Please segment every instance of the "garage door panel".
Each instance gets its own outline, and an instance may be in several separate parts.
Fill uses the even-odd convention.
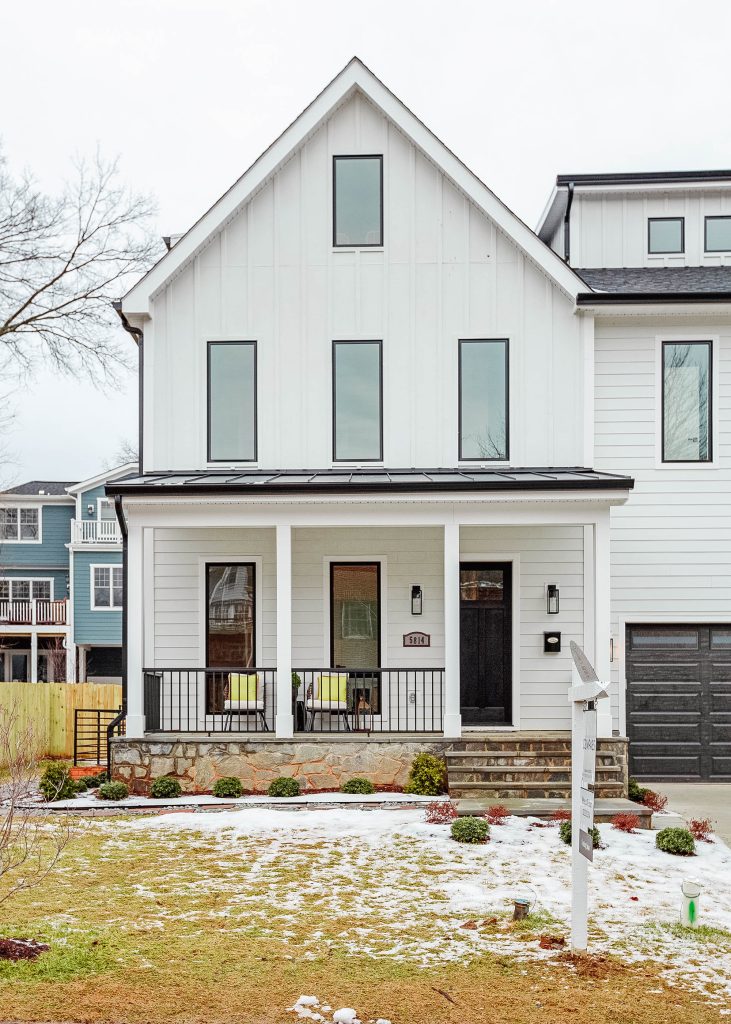
[[[715,755],[711,750],[710,761],[711,759],[711,768],[710,775],[711,779],[716,779],[731,778],[731,757],[726,754]]]
[[[652,684],[658,686],[674,684],[690,684],[697,683],[700,677],[701,669],[701,660],[685,661],[672,664],[664,664],[656,661],[636,660],[633,657],[631,678],[633,682],[640,684]]]
[[[693,757],[657,756],[648,753],[633,759],[633,774],[640,777],[665,777],[700,778],[700,756]]]
[[[700,687],[691,691],[678,689],[669,691],[665,689],[636,691],[633,696],[633,700],[631,713],[633,717],[640,714],[656,716],[661,715],[688,715],[700,718],[701,700]]]
[[[717,661],[713,660],[711,663],[711,683],[716,684],[731,684],[731,662],[727,661]],[[731,685],[729,688],[729,694],[731,694]]]

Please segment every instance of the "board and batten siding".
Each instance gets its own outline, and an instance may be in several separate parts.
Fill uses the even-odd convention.
[[[375,339],[383,341],[384,463],[389,466],[447,466],[458,464],[458,338],[508,338],[510,342],[511,464],[518,465],[568,466],[582,464],[582,379],[581,326],[569,299],[387,119],[359,93],[334,112],[187,267],[153,298],[151,320],[146,324],[144,353],[145,471],[206,467],[206,344],[212,340],[256,340],[258,367],[258,462],[264,468],[322,468],[332,464],[331,349],[333,340]],[[384,154],[384,247],[372,249],[332,248],[332,159],[334,154]]]
[[[625,642],[618,631],[620,617],[650,623],[673,617],[702,623],[705,617],[724,617],[731,622],[731,322],[718,317],[696,320],[626,318],[597,319],[595,327],[595,467],[600,470],[629,473],[636,481],[627,503],[611,511],[612,630],[618,655]],[[660,465],[657,441],[661,403],[657,340],[680,340],[684,338],[716,338],[714,465]],[[623,689],[625,679],[619,679],[621,658],[617,657],[613,666],[614,681]],[[624,728],[620,706],[620,728]]]
[[[118,645],[122,643],[122,609],[101,610],[91,608],[91,565],[122,565],[122,552],[118,550],[98,549],[90,552],[74,551],[73,562],[74,641],[78,644],[109,645]]]

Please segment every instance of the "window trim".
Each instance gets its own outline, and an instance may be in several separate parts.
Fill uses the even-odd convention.
[[[493,463],[498,464],[509,463],[510,455],[510,339],[507,337],[497,338],[458,338],[458,345],[458,458],[458,462],[483,463]],[[505,374],[505,458],[491,458],[482,456],[472,457],[464,456],[462,452],[462,423],[463,413],[462,390],[462,358],[463,344],[475,344],[494,343],[499,342],[504,343]]]
[[[204,630],[204,642],[203,663],[206,669],[216,669],[220,666],[210,666],[209,661],[210,622],[208,598],[209,592],[209,569],[234,566],[247,566],[252,570],[253,578],[252,649],[254,656],[254,664],[250,666],[224,666],[220,668],[246,668],[253,669],[258,667],[259,657],[258,641],[259,633],[258,623],[259,605],[257,597],[257,588],[261,565],[261,559],[241,557],[233,558],[223,561],[203,561],[203,594]]]
[[[384,248],[384,177],[383,154],[367,153],[360,154],[334,154],[332,158],[332,246],[336,249],[359,249],[363,248],[374,249]],[[337,243],[336,199],[336,166],[338,160],[353,160],[355,159],[378,159],[380,166],[379,176],[380,186],[380,221],[379,228],[380,240],[376,243]]]
[[[711,254],[722,254],[731,252],[731,245],[720,249],[710,249],[708,246],[708,222],[712,220],[727,220],[731,223],[731,214],[721,214],[717,215],[706,215],[704,218],[704,253]]]
[[[377,669],[382,667],[383,602],[382,579],[382,558],[351,559],[347,558],[329,558],[328,563],[328,585],[329,589],[328,614],[329,668],[335,668],[333,617],[334,602],[333,595],[334,573],[335,568],[341,566],[377,566],[377,575],[378,626],[377,635],[377,665],[366,667]],[[361,671],[355,667],[354,671]],[[345,666],[346,670],[350,666]]]
[[[242,464],[251,465],[258,462],[258,344],[256,340],[213,339],[207,341],[206,368],[206,417],[207,431],[206,452],[207,462],[212,464],[235,465]],[[249,459],[241,458],[234,458],[216,459],[211,456],[211,426],[212,406],[211,383],[211,357],[212,347],[221,345],[232,346],[236,345],[253,346],[253,411],[254,431],[253,458]]]
[[[647,226],[647,252],[648,256],[666,255],[681,255],[685,254],[685,215],[678,216],[648,217]],[[681,226],[681,248],[678,250],[653,250],[651,247],[651,227],[652,223],[663,221],[679,221]]]
[[[373,464],[383,462],[384,456],[384,399],[383,376],[383,339],[333,339],[331,346],[331,418],[332,460],[333,464],[359,465],[365,463]],[[337,345],[377,345],[379,362],[379,453],[377,457],[365,458],[337,458],[337,440],[336,431],[337,409],[336,368],[336,349]]]
[[[121,612],[124,604],[124,591],[122,595],[122,603],[118,605],[113,604],[114,593],[113,570],[119,570],[122,574],[122,586],[124,589],[124,580],[123,567],[121,563],[93,563],[89,565],[90,573],[90,607],[92,611],[113,612]],[[106,605],[96,603],[95,584],[95,569],[110,569],[110,604]]]
[[[715,455],[715,417],[716,403],[714,399],[714,391],[716,376],[714,364],[718,347],[715,337],[693,338],[685,337],[671,338],[664,337],[659,340],[659,379],[660,395],[659,410],[660,414],[659,435],[659,455],[661,465],[668,466],[678,465],[706,467],[714,465]],[[708,457],[704,459],[666,459],[665,454],[665,366],[664,355],[666,346],[679,344],[696,345],[706,345],[709,350],[708,371],[709,375],[708,386]]]
[[[43,509],[41,505],[13,504],[2,504],[1,510],[17,510],[18,514],[18,520],[17,537],[14,539],[8,539],[0,536],[0,545],[9,544],[42,544],[43,539],[42,532]],[[38,526],[38,537],[35,539],[20,539],[20,512],[31,510],[37,512]]]
[[[54,577],[7,576],[3,575],[0,578],[0,582],[10,582],[10,594],[9,601],[12,602],[22,600],[28,600],[23,598],[15,598],[12,593],[13,589],[13,584],[17,582],[27,582],[31,583],[31,594],[33,582],[47,582],[50,586],[49,592],[50,596],[48,600],[54,601]],[[46,600],[42,598],[36,600]],[[31,596],[30,600],[34,600]]]

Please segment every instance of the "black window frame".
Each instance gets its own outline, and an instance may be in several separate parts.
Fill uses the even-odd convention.
[[[709,464],[713,462],[713,448],[714,444],[713,427],[713,413],[714,409],[713,392],[714,381],[713,368],[713,343],[712,339],[704,340],[667,339],[662,341],[660,374],[661,378],[661,460],[663,464],[679,464],[694,465]],[[706,346],[709,352],[708,365],[708,434],[707,457],[703,459],[669,459],[665,457],[665,352],[668,345],[681,345]]]
[[[244,464],[251,465],[258,462],[258,344],[256,340],[208,340],[207,345],[207,368],[206,373],[207,403],[207,462],[221,464]],[[212,406],[211,383],[211,354],[213,346],[253,346],[254,357],[253,376],[253,409],[254,431],[254,451],[253,458],[217,459],[213,458],[211,452],[211,424]]]
[[[708,222],[714,220],[726,220],[731,222],[731,214],[722,214],[720,215],[709,215],[704,217],[704,252],[713,254],[718,253],[726,253],[731,252],[731,246],[719,249],[712,249],[708,247]]]
[[[383,359],[383,339],[333,339],[331,346],[331,397],[332,459],[333,463],[356,465],[363,463],[379,463],[384,461],[384,424]],[[336,349],[338,345],[377,345],[379,356],[379,456],[370,458],[337,458],[337,440],[336,431],[337,409],[336,368]]]
[[[244,561],[213,561],[204,563],[205,613],[205,670],[211,669],[214,671],[225,668],[242,669],[251,669],[256,668],[257,654],[257,571],[256,562],[248,559]],[[251,569],[252,575],[253,606],[252,613],[252,651],[254,664],[250,666],[210,666],[210,643],[209,580],[210,569],[217,568],[228,568],[233,566],[245,566]]]
[[[510,459],[510,362],[509,358],[510,339],[506,337],[486,338],[458,338],[458,462],[474,462],[509,463]],[[497,342],[503,343],[505,356],[505,458],[473,457],[464,456],[462,452],[462,421],[463,417],[462,386],[462,358],[463,344],[476,344],[495,343]]]
[[[384,247],[384,177],[383,154],[365,153],[361,154],[338,154],[332,156],[332,242],[333,248],[345,249],[380,248]],[[337,183],[336,169],[337,161],[342,160],[356,160],[372,159],[378,160],[380,165],[380,221],[379,225],[380,241],[373,243],[337,243],[336,193]]]
[[[685,253],[685,216],[648,217],[647,234],[647,251],[648,255],[681,255]],[[679,221],[681,226],[681,248],[678,250],[653,250],[651,247],[651,225],[656,222],[666,222],[668,221]]]
[[[330,640],[329,647],[330,667],[335,670],[339,667],[335,665],[334,642],[334,620],[333,616],[334,602],[334,589],[333,591],[335,569],[342,566],[376,566],[377,572],[377,601],[378,607],[377,656],[378,665],[369,666],[365,669],[377,669],[381,667],[382,647],[382,631],[383,627],[382,618],[382,562],[365,559],[359,560],[339,559],[330,561],[329,578],[329,626]],[[363,670],[353,666],[342,666],[344,671],[351,667],[355,673]]]

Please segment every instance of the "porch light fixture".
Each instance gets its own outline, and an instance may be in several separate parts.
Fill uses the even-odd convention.
[[[547,614],[559,614],[559,587],[555,584],[547,584],[546,590],[547,610]]]
[[[93,504],[89,503],[87,506],[87,513],[89,516],[93,516],[95,510]]]
[[[411,611],[412,615],[422,615],[422,588],[418,585],[413,585],[411,588]]]

